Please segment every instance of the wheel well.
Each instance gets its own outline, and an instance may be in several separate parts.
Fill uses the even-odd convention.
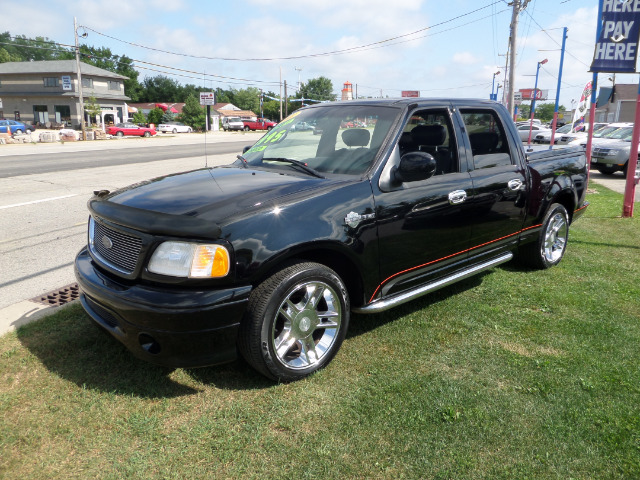
[[[563,205],[567,211],[569,218],[569,223],[573,222],[572,221],[573,215],[575,208],[575,204],[573,195],[569,192],[565,191],[559,193],[552,201],[550,204],[557,203]]]
[[[350,301],[352,307],[364,305],[365,301],[364,296],[363,280],[355,263],[346,256],[332,249],[317,249],[297,253],[293,256],[281,261],[267,272],[264,277],[259,279],[258,283],[262,282],[265,278],[269,277],[274,271],[280,269],[282,265],[300,261],[309,261],[321,264],[335,271],[342,280],[346,286]]]

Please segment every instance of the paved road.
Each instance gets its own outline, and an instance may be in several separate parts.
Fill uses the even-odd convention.
[[[95,190],[106,189],[113,190],[152,177],[209,166],[227,164],[233,161],[244,145],[253,143],[261,136],[256,134],[232,134],[219,132],[221,134],[197,135],[185,135],[172,138],[161,138],[56,144],[14,145],[0,146],[0,333],[38,317],[43,306],[29,300],[75,282],[72,266],[75,254],[86,243],[87,201]]]

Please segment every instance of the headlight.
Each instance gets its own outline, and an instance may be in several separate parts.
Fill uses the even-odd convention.
[[[148,266],[149,272],[165,275],[179,277],[206,278],[218,278],[226,276],[229,272],[230,266],[230,259],[228,250],[224,246],[213,244],[197,244],[171,241],[162,243],[153,254]]]

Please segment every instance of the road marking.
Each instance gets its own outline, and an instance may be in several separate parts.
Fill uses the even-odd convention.
[[[8,205],[4,206],[0,206],[0,209],[4,209],[17,207],[46,202],[73,197],[79,195],[77,194],[72,194],[63,196],[55,197],[54,197],[38,200],[16,204]]]

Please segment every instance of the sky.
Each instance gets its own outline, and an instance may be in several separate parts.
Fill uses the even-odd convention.
[[[64,44],[74,45],[74,16],[79,24],[78,33],[87,35],[80,43],[111,49],[112,53],[132,57],[140,73],[139,80],[147,76],[164,75],[205,88],[240,89],[251,86],[278,93],[281,79],[294,89],[300,82],[323,76],[332,80],[335,93],[339,95],[344,83],[351,82],[360,97],[400,97],[403,90],[417,90],[424,97],[489,98],[493,83],[503,85],[512,9],[506,0],[406,0],[399,2],[384,0],[250,0],[220,1],[172,0],[165,2],[138,0],[49,0],[27,6],[22,2],[3,2],[0,31],[30,37],[43,36]],[[563,26],[568,28],[559,103],[567,108],[579,99],[585,85],[593,76],[588,72],[593,56],[597,15],[597,0],[531,0],[519,16],[515,90],[534,87],[537,62],[548,59],[539,72],[538,88],[549,91],[549,102],[555,101],[560,63]],[[618,75],[615,83],[638,83],[638,75]],[[610,75],[600,74],[599,86],[611,86]]]

